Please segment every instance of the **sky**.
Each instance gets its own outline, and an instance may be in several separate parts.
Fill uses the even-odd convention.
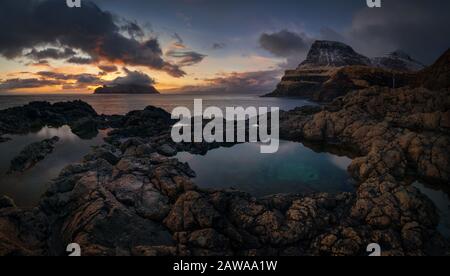
[[[81,0],[82,8],[68,8],[65,0],[0,0],[0,93],[91,93],[97,87],[104,85],[130,84],[153,85],[163,93],[211,92],[218,93],[266,93],[273,89],[286,69],[295,68],[305,58],[312,43],[316,40],[332,40],[347,43],[360,53],[370,57],[381,56],[400,49],[425,64],[432,64],[450,45],[450,0],[382,0],[382,8],[368,8],[365,0],[271,0],[127,0]]]

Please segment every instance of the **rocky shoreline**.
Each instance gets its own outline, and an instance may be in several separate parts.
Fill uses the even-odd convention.
[[[170,138],[170,129],[174,122],[166,111],[151,107],[122,116],[100,116],[81,102],[50,105],[42,103],[0,112],[9,116],[0,116],[0,134],[24,132],[49,124],[67,124],[73,127],[78,120],[89,120],[98,128],[113,128],[103,145],[92,150],[82,163],[68,166],[53,183],[36,208],[25,210],[17,207],[7,198],[0,199],[0,255],[65,255],[65,247],[70,243],[80,243],[83,255],[204,256],[227,255],[251,256],[280,255],[296,256],[313,255],[367,255],[366,248],[369,243],[380,243],[383,255],[446,255],[450,253],[448,243],[436,230],[439,218],[433,203],[405,180],[411,178],[427,179],[436,182],[448,183],[450,175],[449,150],[450,90],[435,92],[424,89],[403,89],[371,88],[350,94],[323,107],[303,107],[281,115],[281,131],[282,139],[312,143],[347,151],[354,159],[349,171],[358,182],[355,193],[300,195],[275,195],[259,199],[235,190],[218,191],[204,190],[196,186],[192,179],[196,175],[188,166],[171,157],[181,150],[205,154],[210,148],[231,145],[189,144],[174,144]]]

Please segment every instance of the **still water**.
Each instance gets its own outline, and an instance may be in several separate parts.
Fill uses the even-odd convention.
[[[150,105],[158,107],[163,109],[170,113],[175,108],[179,106],[183,106],[192,110],[194,99],[202,99],[205,107],[214,106],[224,109],[226,107],[242,107],[246,108],[250,106],[259,107],[278,107],[282,110],[289,111],[299,106],[303,106],[311,103],[305,100],[291,98],[287,99],[279,98],[264,98],[254,95],[210,95],[206,94],[192,95],[117,95],[94,95],[79,94],[77,95],[0,95],[0,109],[5,109],[10,107],[21,106],[33,101],[47,101],[53,103],[63,101],[83,100],[92,106],[99,114],[111,115],[116,114],[122,115],[133,110],[141,110]]]
[[[183,152],[176,156],[180,161],[188,163],[197,174],[196,184],[203,188],[218,189],[224,189],[233,188],[250,193],[256,197],[260,197],[273,194],[286,193],[306,194],[316,192],[324,192],[335,193],[353,190],[353,185],[346,168],[351,164],[351,159],[326,153],[317,153],[299,143],[281,141],[279,151],[274,154],[260,154],[260,144],[245,143],[229,148],[221,148],[210,151],[205,156],[195,155]]]
[[[0,144],[0,195],[6,195],[14,199],[18,206],[27,207],[35,206],[38,202],[41,196],[48,189],[50,181],[58,176],[61,170],[67,165],[80,162],[86,154],[90,151],[92,146],[101,144],[106,135],[106,131],[101,131],[98,136],[90,140],[83,140],[73,134],[68,126],[58,128],[51,128],[45,127],[38,132],[25,135],[9,136],[12,140]],[[54,151],[43,160],[31,169],[23,173],[15,173],[11,175],[7,175],[11,160],[17,156],[23,148],[32,143],[37,142],[54,137],[56,136],[60,137],[60,141],[55,145]]]

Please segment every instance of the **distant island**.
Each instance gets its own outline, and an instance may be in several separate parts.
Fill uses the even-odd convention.
[[[106,86],[100,87],[96,89],[95,88],[94,94],[160,94],[158,90],[155,87],[147,85],[132,85],[118,84],[120,85]]]

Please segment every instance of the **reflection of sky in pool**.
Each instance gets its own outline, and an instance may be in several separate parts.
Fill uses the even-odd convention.
[[[17,205],[27,207],[34,206],[39,200],[42,194],[48,189],[50,180],[58,176],[60,171],[67,165],[81,161],[84,156],[89,152],[92,146],[103,143],[104,132],[100,133],[97,137],[91,140],[83,140],[73,134],[68,126],[59,128],[44,128],[38,132],[25,135],[15,136],[7,136],[13,139],[4,143],[0,143],[0,195],[6,195],[14,199]],[[54,137],[55,136],[60,137],[60,141],[55,145],[54,151],[43,160],[30,170],[22,174],[17,173],[10,175],[6,175],[12,159],[17,156],[22,149],[28,145],[35,142]]]
[[[335,193],[345,191],[352,191],[353,187],[350,177],[347,172],[347,168],[351,162],[349,158],[341,157],[326,153],[317,153],[298,143],[281,141],[279,151],[274,154],[260,154],[260,144],[249,143],[237,145],[231,148],[222,148],[211,151],[205,156],[192,155],[188,153],[181,153],[176,156],[183,162],[188,162],[192,169],[197,173],[196,184],[203,188],[223,189],[232,188],[248,192],[258,197],[268,195],[282,193],[297,193],[326,192]]]

